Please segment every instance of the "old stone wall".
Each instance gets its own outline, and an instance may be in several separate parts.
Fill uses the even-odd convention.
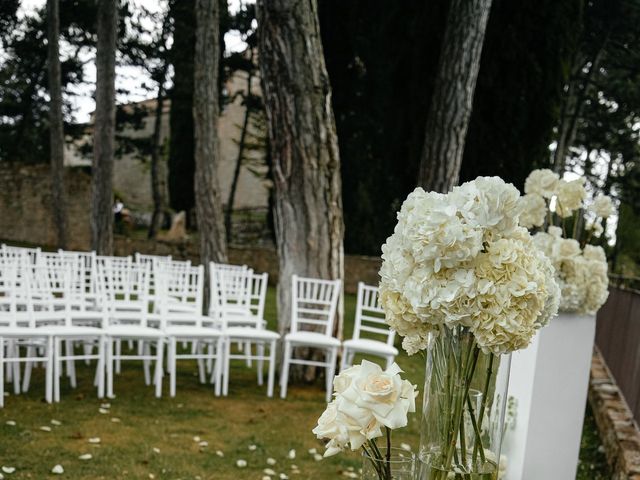
[[[55,245],[56,239],[55,226],[53,222],[50,178],[48,165],[5,165],[0,165],[0,238],[7,241],[22,242],[41,245]],[[86,250],[90,244],[89,208],[90,204],[90,176],[79,169],[67,169],[65,173],[70,248]]]

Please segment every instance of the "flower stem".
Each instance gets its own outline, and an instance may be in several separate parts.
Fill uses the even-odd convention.
[[[385,426],[386,430],[387,449],[386,454],[386,462],[387,480],[391,480],[391,429]]]

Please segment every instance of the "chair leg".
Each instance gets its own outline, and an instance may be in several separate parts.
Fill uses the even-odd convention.
[[[263,386],[263,368],[264,360],[263,360],[265,348],[263,343],[256,343],[256,352],[258,357],[257,364],[257,381],[259,386]],[[251,350],[249,347],[249,353]]]
[[[91,355],[92,351],[92,345],[87,342],[83,342],[83,352],[85,356],[87,356]],[[84,363],[85,361],[85,365],[89,366],[91,361],[89,358],[85,358]]]
[[[103,338],[98,338],[98,344],[97,348],[98,358],[96,370],[97,382],[98,398],[104,398],[105,394],[105,353],[105,343]],[[88,350],[91,351],[92,349]]]
[[[149,386],[151,384],[150,369],[150,365],[151,361],[147,358],[143,359],[143,365],[145,385]],[[149,342],[144,342],[142,349],[142,353],[145,357],[150,356],[150,349]]]
[[[122,347],[121,344],[121,340],[117,339],[119,340],[115,340],[115,373],[120,375],[121,371],[121,361],[120,359]]]
[[[168,347],[168,359],[169,363],[168,367],[169,371],[170,387],[170,396],[175,398],[176,392],[176,376],[177,372],[176,359],[176,340],[174,337],[170,337]]]
[[[105,351],[106,366],[107,395],[108,398],[114,398],[113,387],[114,365],[113,351],[114,345],[114,340],[110,337],[105,340],[106,352]]]
[[[45,369],[45,398],[48,403],[52,403],[53,399],[53,388],[52,384],[53,378],[52,366],[54,357],[53,347],[53,343],[54,339],[50,336],[51,337],[47,337],[47,342],[45,356],[46,356]]]
[[[343,347],[342,352],[341,359],[340,372],[344,371],[348,366],[348,358],[347,358],[349,350],[347,347]]]
[[[224,357],[225,353],[225,344],[223,339],[219,338],[216,342],[211,344],[211,353],[213,353],[215,347],[215,363],[213,364],[212,377],[215,383],[214,388],[214,393],[216,396],[220,396],[221,392],[222,374]]]
[[[201,384],[206,384],[206,378],[205,371],[206,367],[205,364],[204,353],[206,350],[205,346],[202,341],[198,341],[193,343],[196,344],[196,351],[199,356],[197,359],[197,363],[198,369],[199,380]]]
[[[331,401],[333,380],[335,373],[336,364],[337,358],[337,347],[335,347],[330,349],[327,353],[329,364],[326,371],[326,399],[327,403]]]
[[[4,343],[4,339],[0,336],[0,408],[4,408],[4,382],[5,372]]]
[[[74,352],[74,348],[73,341],[66,341],[65,348],[67,357],[67,372],[70,382],[70,386],[75,389],[77,385],[76,380],[75,366],[75,362],[73,358]]]
[[[12,382],[13,370],[13,366],[11,362],[5,362],[5,366],[4,367],[6,370],[5,377],[6,375],[6,381],[8,382]],[[7,340],[6,349],[6,356],[5,358],[9,359],[12,355],[12,344],[11,340]]]
[[[30,384],[31,375],[35,362],[33,361],[27,361],[25,365],[24,373],[22,381],[22,392],[24,393],[28,392]],[[36,348],[29,346],[31,347],[27,347],[26,356],[33,358],[37,356],[37,352]]]
[[[392,355],[391,355],[387,357],[386,365],[386,369],[388,369],[393,364],[394,360],[394,356]]]
[[[267,395],[269,398],[273,397],[274,384],[275,366],[275,360],[276,342],[271,340],[269,350],[269,365],[268,376]]]
[[[12,373],[14,388],[14,394],[20,394],[20,377],[21,375],[20,370],[20,366],[18,360],[12,363],[13,372]],[[16,342],[13,348],[12,358],[19,359],[19,347]]]
[[[162,393],[163,362],[163,355],[164,339],[160,338],[157,342],[156,351],[155,382],[155,394],[157,398],[160,398]]]
[[[247,341],[246,341],[244,345],[244,349],[245,353],[247,356],[246,363],[247,367],[251,368],[252,366],[252,358],[251,360],[252,347],[251,342]]]
[[[54,402],[60,402],[60,363],[58,359],[61,355],[61,341],[58,337],[54,339],[53,358],[53,370],[52,374],[54,393],[53,392]]]
[[[287,395],[288,380],[289,370],[289,366],[291,351],[291,347],[290,343],[285,341],[285,347],[283,359],[283,363],[281,372],[280,389],[280,395],[282,399],[285,399]]]
[[[222,354],[223,362],[223,373],[224,377],[222,380],[222,395],[227,397],[228,393],[228,389],[230,374],[230,357],[231,343],[228,339],[224,344],[223,349],[223,356]]]

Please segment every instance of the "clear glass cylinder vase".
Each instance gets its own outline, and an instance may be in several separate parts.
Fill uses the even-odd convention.
[[[363,453],[362,480],[415,480],[415,455],[400,448],[391,447],[391,455],[387,458],[387,448],[381,447],[375,456],[367,451]]]
[[[500,467],[500,451],[504,426],[510,364],[510,355],[497,355],[483,352],[478,346],[473,335],[466,327],[444,328],[440,334],[431,338],[427,351],[420,447],[418,457],[418,480],[498,480]]]

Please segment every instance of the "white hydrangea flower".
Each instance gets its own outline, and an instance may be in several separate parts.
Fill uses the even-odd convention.
[[[524,190],[526,194],[537,194],[547,199],[551,199],[557,192],[558,183],[560,179],[558,174],[549,169],[539,169],[531,172],[525,182]]]
[[[466,183],[446,195],[426,192],[419,188],[410,194],[400,210],[394,233],[383,246],[380,289],[380,299],[389,325],[403,337],[403,346],[410,355],[426,348],[429,335],[445,327],[464,326],[472,331],[483,350],[502,353],[526,347],[534,334],[555,312],[553,308],[557,290],[551,266],[544,256],[538,253],[528,232],[518,225],[519,217],[526,206],[515,187],[496,177],[480,177],[474,181]],[[549,185],[542,174],[539,184]],[[540,193],[535,192],[539,200],[545,205]]]
[[[615,208],[612,199],[608,196],[600,194],[594,199],[591,209],[597,217],[607,218],[615,213]]]
[[[522,212],[520,215],[520,225],[527,228],[539,227],[543,225],[547,214],[547,205],[543,197],[537,194],[528,194],[521,196],[519,201],[521,205]]]
[[[571,181],[559,180],[557,187],[557,199],[556,210],[559,215],[564,218],[571,216],[574,212],[580,208],[586,196],[585,181],[585,177],[581,177]]]

